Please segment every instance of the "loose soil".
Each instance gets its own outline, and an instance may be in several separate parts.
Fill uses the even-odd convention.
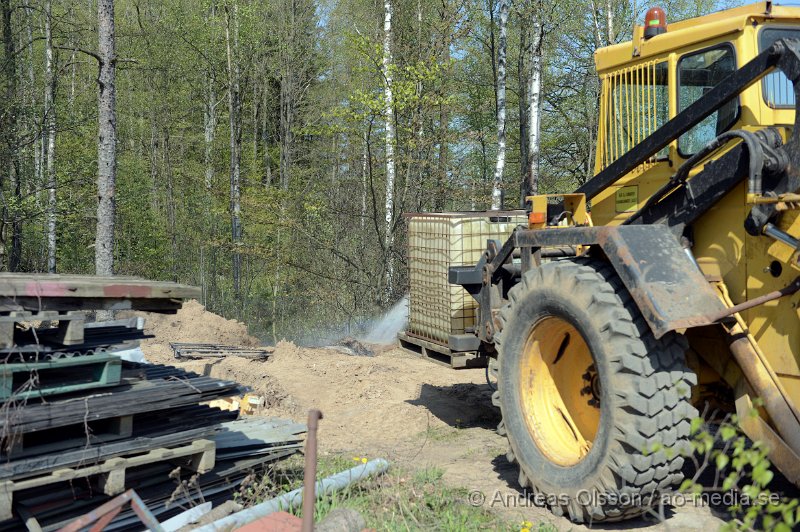
[[[173,356],[168,342],[204,342],[246,346],[259,345],[258,340],[248,335],[245,325],[208,312],[198,302],[190,301],[175,315],[146,315],[146,332],[156,336],[141,343],[148,362],[174,365],[218,378],[234,380],[246,385],[265,400],[264,414],[304,421],[309,408],[319,408],[324,416],[319,429],[320,453],[351,455],[355,458],[385,458],[394,463],[416,468],[437,467],[444,471],[444,480],[452,485],[483,493],[485,505],[511,521],[548,523],[560,530],[581,530],[585,528],[520,501],[516,467],[509,464],[505,458],[506,440],[494,432],[500,415],[490,403],[491,392],[483,369],[453,370],[391,346],[372,346],[376,356],[352,356],[333,349],[299,347],[290,342],[280,342],[269,360],[259,361],[233,357],[179,362]],[[641,519],[601,528],[653,530],[717,529],[724,523],[707,508],[683,507],[668,511],[663,524],[654,519]]]

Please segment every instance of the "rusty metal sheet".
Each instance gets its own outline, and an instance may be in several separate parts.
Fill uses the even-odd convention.
[[[659,338],[670,331],[711,324],[711,317],[723,312],[725,307],[702,274],[685,253],[679,242],[666,225],[643,225],[639,226],[609,226],[517,231],[515,237],[517,246],[540,247],[566,245],[597,245],[603,250],[638,306],[654,335]]]

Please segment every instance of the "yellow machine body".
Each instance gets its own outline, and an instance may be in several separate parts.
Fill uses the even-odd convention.
[[[597,50],[595,60],[601,83],[600,116],[595,165],[597,174],[709,90],[721,78],[741,67],[780,37],[800,37],[800,7],[773,6],[768,2],[745,6],[669,25],[667,32],[645,40],[643,27],[636,27],[632,41]],[[619,225],[646,202],[695,151],[721,133],[731,129],[758,130],[768,126],[779,128],[785,140],[790,134],[795,120],[793,86],[781,73],[775,71],[743,91],[735,102],[720,109],[646,162],[592,198],[589,215],[582,212],[586,204],[574,195],[565,196],[577,225]],[[797,251],[785,243],[763,236],[751,236],[745,231],[744,222],[754,204],[776,200],[749,194],[744,181],[693,225],[693,254],[708,281],[717,285],[727,306],[741,303],[788,286],[799,274]],[[795,410],[800,403],[800,292],[741,312],[738,316],[756,349],[763,354],[767,372],[777,379],[777,389]],[[727,407],[735,411],[734,402],[755,392],[748,388],[725,340],[710,327],[701,327],[687,332],[691,347],[688,358],[698,371],[700,387],[717,388],[723,380],[731,392]],[[800,238],[799,204],[786,200],[777,226],[795,238]],[[532,202],[531,229],[543,228],[538,212],[545,212],[551,197],[535,196],[528,199]],[[702,170],[702,163],[690,175]]]

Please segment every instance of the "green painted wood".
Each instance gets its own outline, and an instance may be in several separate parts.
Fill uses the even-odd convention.
[[[0,365],[0,400],[6,401],[13,396],[16,399],[24,399],[62,394],[76,391],[118,385],[121,380],[121,359],[113,354],[102,353],[93,355],[71,357],[41,362],[25,362],[5,364]]]

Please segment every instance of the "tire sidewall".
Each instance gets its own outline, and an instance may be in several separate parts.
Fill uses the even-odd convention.
[[[609,447],[611,443],[611,431],[614,426],[613,383],[613,371],[609,363],[612,353],[606,352],[611,346],[587,310],[586,298],[577,293],[572,298],[564,298],[564,293],[548,287],[536,287],[537,297],[526,297],[516,305],[514,314],[507,322],[502,332],[502,354],[499,359],[500,366],[501,406],[511,446],[523,469],[535,477],[537,487],[549,494],[579,497],[587,485],[593,484],[590,479],[598,476],[608,465]],[[550,461],[539,449],[529,431],[521,405],[521,378],[520,366],[528,337],[535,324],[549,316],[561,318],[573,325],[583,337],[590,350],[600,380],[601,394],[601,419],[591,450],[584,459],[572,466],[561,466]],[[582,373],[587,368],[574,368]],[[549,479],[558,479],[555,483]]]

